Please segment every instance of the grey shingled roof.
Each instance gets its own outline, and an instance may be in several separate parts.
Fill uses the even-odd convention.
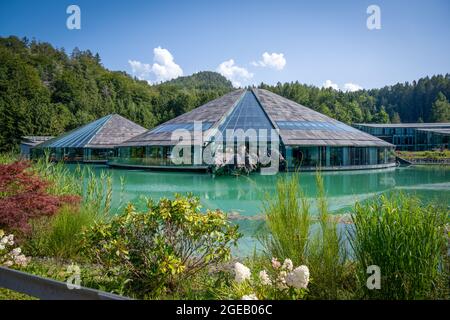
[[[385,141],[364,132],[360,131],[332,118],[285,98],[264,89],[252,89],[269,117],[275,125],[280,121],[297,122],[315,122],[317,123],[324,122],[334,127],[339,127],[339,130],[335,131],[315,129],[313,130],[291,130],[280,129],[279,133],[284,145],[325,146],[394,146]]]
[[[21,144],[23,145],[27,145],[33,147],[34,147],[44,142],[54,138],[53,136],[23,136],[22,139]]]
[[[145,128],[117,114],[113,114],[111,117],[96,134],[86,146],[86,147],[99,148],[116,146],[130,139],[147,131]]]
[[[317,128],[297,130],[292,130],[280,129],[279,132],[282,142],[286,145],[325,146],[380,146],[393,147],[393,145],[369,134],[365,133],[345,124],[313,110],[266,90],[260,89],[252,89],[268,118],[275,128],[279,129],[277,122],[281,121],[296,122],[303,122],[326,123],[331,128],[336,128],[336,131],[326,130],[321,130]],[[167,125],[189,123],[196,121],[200,121],[214,123],[211,128],[205,131],[213,133],[224,121],[227,116],[230,115],[235,107],[244,95],[245,90],[241,89],[234,91],[171,120],[157,127],[131,139],[121,144],[121,146],[144,146],[149,145],[162,146],[175,144],[171,140],[172,132],[157,132],[160,127]]]
[[[120,146],[132,146],[155,145],[171,145],[175,144],[171,140],[172,132],[166,132],[154,133],[158,128],[164,125],[173,124],[193,123],[195,121],[211,122],[214,123],[210,130],[214,130],[232,109],[242,95],[244,90],[240,89],[231,92],[223,96],[209,102],[193,110],[168,121],[153,129],[148,131],[125,142]]]

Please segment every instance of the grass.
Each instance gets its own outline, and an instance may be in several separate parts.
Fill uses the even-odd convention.
[[[317,171],[316,176],[316,183],[318,191],[317,203],[318,211],[318,222],[312,223],[313,217],[311,210],[311,204],[300,188],[298,173],[280,178],[277,183],[277,192],[273,197],[269,197],[264,203],[264,213],[266,218],[267,232],[259,236],[267,255],[281,259],[290,258],[296,265],[305,264],[309,267],[313,281],[310,289],[312,298],[325,299],[336,299],[342,296],[347,296],[351,293],[340,291],[340,284],[348,281],[346,272],[346,253],[345,248],[342,244],[342,237],[337,230],[337,223],[331,216],[328,208],[322,175]]]
[[[37,299],[31,296],[17,292],[10,290],[2,288],[0,288],[0,301],[3,300],[37,300]]]
[[[276,193],[267,197],[263,204],[266,221],[266,230],[259,237],[265,252],[245,258],[244,263],[253,270],[269,269],[270,257],[293,259],[294,265],[307,264],[312,278],[307,299],[449,299],[448,283],[449,265],[447,254],[448,246],[448,209],[435,204],[426,205],[413,196],[394,193],[356,204],[352,214],[352,221],[347,234],[351,249],[347,252],[342,230],[330,212],[322,177],[318,171],[316,181],[318,193],[317,201],[313,202],[306,198],[300,186],[300,177],[298,173],[281,177],[277,182]],[[54,164],[41,160],[34,164],[38,173],[54,184],[49,191],[58,194],[77,194],[82,196],[83,200],[79,208],[63,207],[56,216],[33,222],[33,236],[22,245],[26,253],[32,256],[32,263],[24,271],[64,281],[68,264],[75,262],[82,266],[82,285],[119,294],[123,294],[123,284],[112,275],[105,275],[97,266],[86,264],[79,257],[81,245],[81,232],[97,220],[106,219],[111,214],[112,190],[112,177],[104,172],[97,176],[89,167],[79,167],[72,171],[62,164]],[[180,285],[177,291],[148,299],[214,299],[234,296],[230,271],[209,272],[205,269],[189,281]],[[379,265],[381,272],[381,290],[370,290],[366,289],[367,269],[371,265]],[[0,299],[29,299],[29,297],[0,288]],[[0,155],[0,163],[14,162],[14,154]],[[317,206],[317,216],[313,211]]]
[[[354,224],[349,235],[355,258],[359,265],[359,285],[361,289],[363,298],[394,299],[431,299],[443,297],[448,297],[448,282],[447,240],[445,226],[448,221],[448,212],[446,208],[434,205],[423,205],[417,198],[400,194],[388,196],[382,196],[373,201],[363,204],[356,204],[352,219]],[[381,290],[366,290],[365,283],[367,277],[366,270],[369,265],[378,265],[381,270]]]
[[[408,160],[417,160],[421,159],[438,160],[450,159],[450,150],[445,150],[441,151],[414,151],[416,152],[408,151],[397,151],[398,155]]]
[[[24,249],[33,255],[38,256],[48,256],[52,257],[77,259],[81,248],[81,234],[87,227],[91,226],[97,221],[108,219],[111,213],[112,191],[112,176],[102,171],[98,177],[90,167],[77,167],[74,173],[70,172],[63,164],[53,164],[40,160],[36,165],[39,175],[50,177],[52,190],[48,192],[57,192],[60,194],[76,194],[82,196],[82,201],[79,207],[65,206],[54,216],[31,222],[33,229],[31,236],[25,244]]]
[[[317,171],[316,176],[316,183],[318,191],[317,201],[318,215],[319,213],[317,230],[312,236],[310,247],[308,253],[308,262],[312,271],[312,275],[317,280],[311,283],[311,295],[323,299],[335,299],[348,296],[350,293],[342,288],[342,284],[349,281],[347,279],[349,275],[345,272],[348,267],[347,259],[347,254],[342,237],[338,230],[336,221],[329,212],[326,194],[321,174]]]
[[[82,232],[87,228],[103,217],[97,212],[91,209],[87,206],[83,206],[76,208],[65,206],[55,216],[42,218],[31,223],[32,227],[32,231],[31,235],[23,245],[25,252],[33,256],[62,258],[63,259],[79,259],[79,255],[82,247]]]
[[[299,175],[296,173],[283,179],[279,179],[277,183],[275,196],[271,198],[269,197],[263,202],[263,209],[266,219],[266,225],[269,232],[262,235],[260,239],[267,252],[273,257],[283,260],[289,258],[297,265],[306,263],[306,256],[311,224],[310,204],[300,189],[299,182]],[[301,199],[299,203],[298,198]]]
[[[31,222],[32,232],[23,244],[23,248],[27,254],[34,256],[43,256],[69,259],[78,259],[78,255],[81,248],[81,234],[84,229],[90,226],[96,221],[107,219],[111,213],[112,191],[112,176],[103,170],[98,176],[89,166],[78,166],[72,171],[63,163],[55,163],[48,161],[48,157],[43,157],[32,163],[32,167],[40,177],[49,182],[47,193],[55,195],[78,195],[83,199],[78,207],[72,206],[66,206],[60,209],[56,215],[39,219]],[[12,153],[0,154],[0,163],[9,163],[19,160],[18,156]],[[123,189],[123,183],[121,179]]]

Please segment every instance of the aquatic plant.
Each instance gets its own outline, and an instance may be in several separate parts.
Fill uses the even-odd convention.
[[[104,217],[96,211],[85,205],[78,206],[80,207],[64,206],[54,216],[35,219],[31,223],[31,231],[23,245],[25,251],[33,256],[48,257],[53,257],[61,259],[75,259],[79,260],[82,247],[82,237],[83,231],[92,226],[98,221],[103,220]]]
[[[311,287],[311,294],[319,297],[322,299],[336,299],[342,295],[341,291],[346,281],[347,255],[346,247],[343,242],[343,236],[338,230],[337,222],[329,211],[326,193],[321,172],[316,172],[316,184],[318,192],[316,199],[317,199],[318,217],[317,228],[311,236],[309,240],[307,261],[314,271],[313,277],[318,278]]]

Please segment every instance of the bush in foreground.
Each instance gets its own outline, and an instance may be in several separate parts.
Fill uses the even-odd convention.
[[[109,273],[121,278],[125,286],[124,293],[141,297],[151,297],[169,291],[174,291],[179,283],[195,275],[209,266],[227,261],[231,256],[231,246],[235,245],[240,236],[237,231],[237,227],[230,224],[223,213],[219,211],[208,211],[204,213],[200,212],[199,200],[191,196],[184,198],[177,195],[174,200],[162,199],[157,205],[149,199],[147,212],[138,212],[132,205],[128,206],[124,214],[114,217],[111,221],[98,223],[85,232],[84,241],[84,249],[86,256],[92,258],[93,262],[99,264]]]
[[[38,218],[44,216],[53,216],[64,204],[77,204],[81,199],[77,196],[68,196],[70,195],[58,196],[47,193],[49,183],[36,174],[29,162],[22,161],[18,161],[10,164],[0,164],[0,225],[9,230],[15,230],[24,233],[30,232],[31,228],[29,223],[31,219]]]

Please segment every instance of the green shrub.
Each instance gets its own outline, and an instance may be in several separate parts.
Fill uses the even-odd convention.
[[[445,231],[445,225],[448,220],[448,212],[446,208],[441,208],[434,205],[423,205],[418,198],[401,194],[393,194],[389,196],[382,196],[373,201],[362,204],[356,204],[352,218],[354,224],[349,234],[355,257],[359,264],[359,276],[363,297],[387,299],[417,299],[434,298],[444,295],[448,287],[448,272],[446,272],[447,242]],[[366,285],[367,274],[366,270],[369,265],[376,265],[380,267],[381,275],[381,290],[367,290]]]
[[[107,273],[114,274],[122,280],[128,294],[139,297],[152,297],[167,291],[175,291],[178,283],[191,277],[203,270],[208,266],[223,262],[229,259],[231,255],[231,246],[235,245],[240,236],[237,231],[237,226],[232,226],[227,220],[225,215],[219,211],[200,212],[199,200],[191,196],[184,198],[177,195],[174,200],[163,199],[157,204],[150,200],[148,202],[148,212],[137,212],[131,204],[127,207],[124,214],[114,217],[108,222],[98,223],[85,232],[84,241],[84,250],[87,257],[91,258],[93,262],[102,265]]]
[[[24,249],[28,253],[34,256],[49,257],[53,257],[65,259],[78,259],[81,249],[82,232],[87,228],[93,225],[95,221],[104,218],[98,213],[86,205],[79,208],[75,208],[71,206],[65,206],[54,216],[40,219],[32,221],[32,232],[24,244]]]

